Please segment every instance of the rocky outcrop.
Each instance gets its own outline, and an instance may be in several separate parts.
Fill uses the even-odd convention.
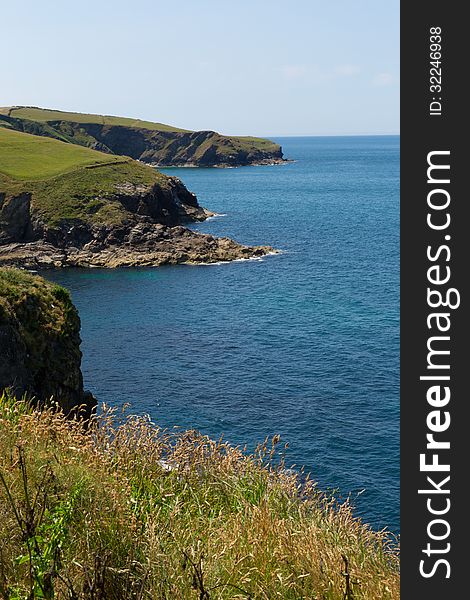
[[[19,398],[25,395],[40,405],[49,404],[52,398],[67,413],[83,405],[84,415],[89,417],[97,402],[90,392],[84,391],[81,369],[80,333],[80,319],[67,291],[37,276],[13,269],[0,269],[0,392],[7,387]]]
[[[63,219],[56,222],[47,222],[34,207],[29,194],[25,193],[12,197],[0,196],[0,266],[18,267],[37,270],[41,269],[71,267],[104,267],[159,266],[166,264],[197,264],[259,257],[275,251],[267,246],[244,246],[228,238],[218,238],[198,233],[183,227],[181,223],[201,221],[214,214],[199,206],[196,197],[175,177],[165,178],[165,187],[156,183],[149,185],[124,182],[116,186],[112,201],[124,208],[124,218],[115,223],[92,222],[81,219]]]
[[[165,188],[157,184],[150,187],[145,185],[137,185],[127,182],[116,187],[116,197],[126,210],[135,215],[149,216],[154,222],[170,226],[197,221],[202,221],[215,214],[199,206],[196,196],[187,189],[177,177],[166,177],[167,184]]]
[[[213,131],[187,132],[153,131],[141,128],[133,128],[118,126],[82,123],[76,125],[76,129],[83,131],[100,145],[101,149],[106,148],[113,153],[125,155],[156,166],[198,166],[209,167],[240,166],[258,164],[272,164],[284,162],[282,150],[280,146],[273,144],[269,149],[263,150],[250,143],[240,142],[233,138],[223,136]],[[60,132],[63,126],[64,122],[54,122],[49,124]],[[68,129],[71,123],[67,123]]]
[[[245,259],[258,258],[276,252],[273,248],[266,246],[245,246],[237,243],[229,238],[215,238],[209,235],[199,234],[180,226],[171,228],[146,222],[139,222],[131,228],[101,228],[95,231],[93,239],[81,247],[64,245],[60,247],[43,240],[26,243],[14,243],[0,246],[0,265],[21,267],[34,270],[70,267],[98,267],[107,268],[156,266],[182,264],[205,264]]]

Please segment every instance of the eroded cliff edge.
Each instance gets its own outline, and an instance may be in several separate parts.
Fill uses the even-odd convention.
[[[24,271],[0,268],[0,392],[8,388],[19,398],[25,395],[39,405],[49,404],[52,397],[66,413],[83,404],[85,416],[90,415],[96,404],[94,397],[83,389],[83,380],[81,371],[80,330],[80,319],[67,291],[61,287]]]

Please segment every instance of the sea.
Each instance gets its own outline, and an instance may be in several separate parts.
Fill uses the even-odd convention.
[[[229,169],[175,168],[163,170],[180,178],[204,206],[220,215],[191,228],[217,236],[228,236],[246,244],[270,244],[282,253],[255,260],[199,266],[184,265],[134,269],[50,271],[46,276],[68,288],[81,315],[84,383],[100,401],[117,407],[130,402],[130,412],[149,415],[160,427],[193,428],[251,450],[267,436],[278,434],[289,446],[285,456],[286,466],[305,470],[325,490],[351,502],[357,514],[374,527],[399,531],[399,136],[347,137],[294,137],[274,138],[293,162],[272,166],[253,166]]]

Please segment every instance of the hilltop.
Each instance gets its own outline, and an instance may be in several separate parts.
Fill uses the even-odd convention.
[[[9,128],[36,135],[50,137],[74,144],[98,150],[109,154],[124,155],[155,166],[193,166],[216,167],[284,163],[282,148],[272,141],[262,138],[243,136],[225,136],[213,131],[191,131],[160,123],[129,118],[69,112],[32,107],[18,107],[0,107],[0,124]]]
[[[227,238],[217,239],[207,235],[198,234],[181,226],[187,222],[203,220],[212,214],[201,207],[196,198],[177,178],[165,175],[148,166],[124,156],[114,156],[56,139],[19,132],[9,127],[0,127],[0,265],[39,268],[71,266],[153,266],[186,262],[212,262],[263,255],[271,249],[263,247],[245,247]]]

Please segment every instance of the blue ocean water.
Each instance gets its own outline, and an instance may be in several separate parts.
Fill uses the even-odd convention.
[[[210,435],[251,447],[266,436],[278,433],[290,444],[286,462],[305,466],[324,488],[334,488],[344,497],[350,494],[358,513],[375,527],[387,526],[399,532],[399,137],[278,138],[292,164],[232,169],[168,169],[196,193],[201,204],[223,215],[193,228],[252,244],[270,244],[285,252],[261,260],[206,266],[187,266],[124,270],[74,270],[49,273],[50,277],[69,288],[81,315],[84,383],[101,400],[115,405],[130,401],[134,412],[148,413],[160,426],[194,427]]]

